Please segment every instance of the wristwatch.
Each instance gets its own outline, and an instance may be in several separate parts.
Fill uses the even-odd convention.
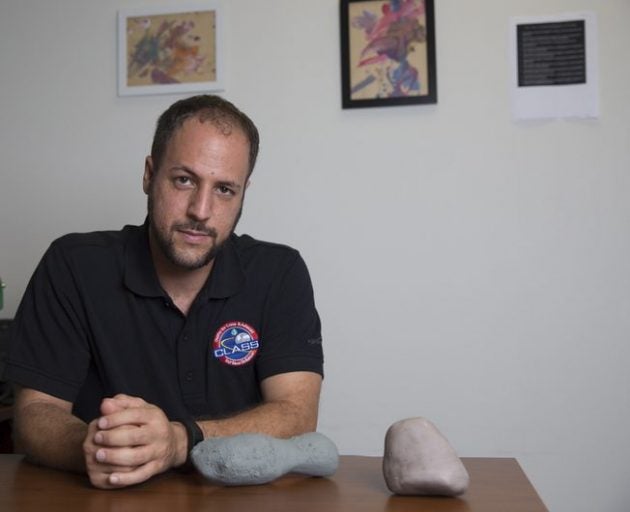
[[[190,419],[186,420],[182,420],[181,422],[184,426],[186,430],[188,443],[187,450],[187,455],[186,462],[183,467],[186,468],[192,468],[192,462],[190,457],[192,450],[196,445],[204,440],[204,435],[202,430],[196,422],[196,421]]]

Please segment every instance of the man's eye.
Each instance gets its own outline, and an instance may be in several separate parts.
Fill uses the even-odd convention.
[[[192,183],[190,178],[186,176],[178,176],[174,178],[174,180],[175,184],[179,186],[190,186]]]
[[[220,186],[217,188],[218,192],[222,195],[234,195],[234,191],[230,188],[226,186]]]

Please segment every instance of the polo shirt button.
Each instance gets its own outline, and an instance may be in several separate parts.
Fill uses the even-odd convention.
[[[184,335],[182,339],[184,340],[182,341],[188,341],[189,337],[186,335]]]
[[[193,373],[191,372],[187,372],[186,375],[186,381],[191,382],[193,379]]]

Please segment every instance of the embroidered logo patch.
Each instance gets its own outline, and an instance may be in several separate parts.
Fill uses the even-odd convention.
[[[254,358],[259,348],[259,338],[255,329],[246,323],[242,322],[230,322],[225,324],[217,331],[213,341],[213,356],[224,364],[231,366],[240,366],[246,364]]]

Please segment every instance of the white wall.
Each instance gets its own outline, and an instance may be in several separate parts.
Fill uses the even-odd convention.
[[[438,105],[341,111],[337,0],[229,0],[227,25],[228,97],[255,118],[263,135],[262,152],[239,231],[298,246],[309,264],[324,325],[327,372],[319,427],[347,454],[380,455],[385,429],[398,419],[424,414],[438,425],[463,456],[516,456],[552,511],[627,511],[630,414],[628,397],[630,348],[630,64],[630,3],[626,0],[487,0],[483,2],[436,0],[437,51],[439,101]],[[157,115],[179,96],[116,97],[116,9],[150,3],[146,0],[57,0],[0,0],[0,156],[0,274],[7,284],[3,316],[12,317],[31,272],[50,241],[64,232],[114,228],[144,220],[145,200],[140,188],[142,167]],[[601,118],[591,121],[512,123],[509,111],[507,41],[508,17],[592,9],[598,15],[601,82]]]

